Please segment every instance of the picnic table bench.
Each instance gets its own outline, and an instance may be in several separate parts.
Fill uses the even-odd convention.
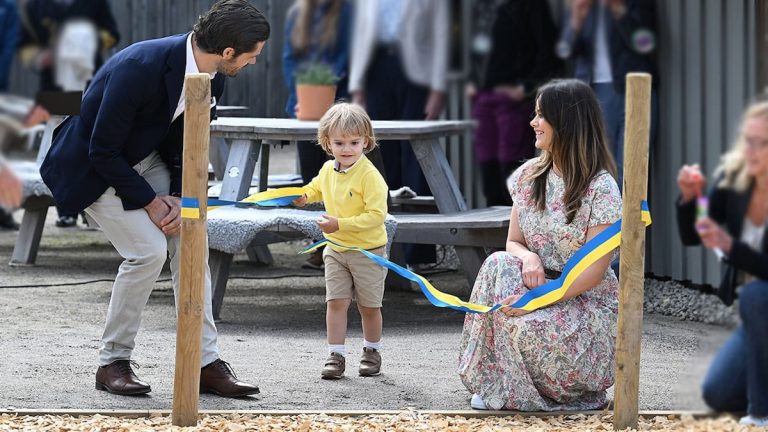
[[[11,162],[11,167],[18,175],[23,185],[21,206],[24,212],[10,261],[10,265],[34,265],[47,214],[48,208],[55,205],[51,192],[43,182],[39,172],[39,167],[50,147],[54,130],[62,121],[64,117],[53,115],[45,125],[40,144],[36,161]]]
[[[468,279],[471,285],[486,256],[485,247],[503,247],[506,239],[510,211],[510,207],[496,207],[488,209],[468,210],[439,138],[466,133],[474,124],[469,121],[373,121],[373,127],[378,141],[409,140],[433,194],[439,214],[395,214],[397,229],[391,241],[397,242],[453,245]],[[235,118],[221,117],[211,123],[211,136],[224,139],[230,148],[219,198],[227,200],[239,200],[246,197],[258,161],[259,179],[267,179],[269,160],[269,145],[276,141],[316,140],[318,123],[291,119]],[[213,289],[213,303],[214,317],[218,319],[235,250],[226,247],[219,236],[231,230],[221,229],[222,225],[246,222],[259,209],[234,209],[240,216],[222,222],[216,212],[209,213],[209,259]],[[295,228],[278,223],[270,227],[264,227],[252,235],[248,235],[238,244],[250,244],[257,251],[267,244],[307,235],[297,233]],[[266,190],[266,181],[258,189]],[[245,230],[238,230],[241,236]]]

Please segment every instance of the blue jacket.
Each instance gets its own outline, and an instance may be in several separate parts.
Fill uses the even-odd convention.
[[[8,89],[11,64],[15,55],[20,29],[20,20],[17,9],[15,0],[0,0],[0,92],[4,92]]]
[[[171,121],[181,95],[186,65],[186,34],[135,43],[119,52],[106,62],[93,78],[83,97],[80,115],[67,118],[57,130],[50,149],[40,169],[42,177],[60,208],[67,213],[77,213],[91,205],[110,187],[114,187],[126,210],[141,209],[156,196],[151,186],[132,168],[156,149],[171,171],[170,193],[181,193],[183,130],[183,113],[175,122]],[[224,75],[218,73],[211,83],[211,94],[219,100],[224,90]],[[210,117],[215,118],[215,107]]]
[[[346,97],[346,80],[348,76],[350,51],[350,32],[352,24],[352,8],[349,2],[344,1],[338,18],[336,40],[335,46],[318,51],[317,46],[311,46],[306,54],[298,57],[294,51],[291,41],[291,35],[297,18],[296,7],[289,10],[286,20],[283,49],[283,73],[285,82],[289,90],[289,95],[285,109],[286,113],[291,117],[295,117],[294,109],[297,102],[295,78],[295,74],[304,62],[321,62],[331,65],[335,74],[341,79],[337,87],[337,97]]]

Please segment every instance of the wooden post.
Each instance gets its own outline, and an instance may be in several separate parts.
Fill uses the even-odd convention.
[[[646,73],[629,73],[626,79],[623,197],[620,254],[620,275],[618,329],[616,344],[616,375],[614,403],[614,429],[619,430],[638,427],[639,366],[643,321],[645,225],[641,220],[641,201],[645,200],[647,195],[648,150],[649,146],[651,91],[651,76]]]
[[[198,417],[199,385],[200,380],[202,332],[204,312],[204,276],[206,239],[207,233],[206,222],[207,200],[208,156],[210,120],[210,76],[206,74],[188,74],[185,78],[185,102],[182,197],[197,198],[199,205],[199,214],[195,217],[182,217],[180,249],[180,283],[177,304],[177,327],[176,352],[172,420],[173,425],[183,427],[196,426]]]

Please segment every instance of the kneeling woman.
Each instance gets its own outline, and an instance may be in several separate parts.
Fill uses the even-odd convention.
[[[615,179],[615,163],[607,145],[605,130],[598,102],[590,87],[576,80],[558,80],[543,86],[537,95],[535,116],[531,122],[540,155],[521,166],[511,177],[513,205],[506,250],[491,255],[480,269],[470,300],[478,304],[513,303],[525,293],[545,283],[547,273],[562,271],[565,263],[580,247],[621,217],[621,198]],[[458,373],[472,395],[472,408],[536,411],[600,409],[606,405],[606,389],[613,384],[618,280],[609,265],[615,254],[609,253],[586,269],[573,283],[559,302],[529,313],[522,309],[506,308],[490,314],[467,314],[464,325]]]

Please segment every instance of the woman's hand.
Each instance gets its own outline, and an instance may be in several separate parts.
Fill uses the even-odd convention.
[[[696,230],[700,237],[704,246],[710,249],[719,249],[726,254],[730,254],[733,244],[733,238],[714,221],[709,218],[702,218],[696,222]]]
[[[532,289],[545,283],[545,275],[543,266],[540,258],[536,253],[530,252],[520,257],[522,261],[522,271],[523,283],[527,288]]]
[[[689,202],[702,194],[706,179],[701,172],[698,164],[691,165],[683,165],[679,171],[677,181],[682,196],[682,200],[684,203]]]
[[[514,316],[521,316],[530,313],[530,311],[509,307],[501,307],[500,311],[506,315],[511,317]],[[521,295],[512,295],[507,297],[500,302],[501,304],[508,305],[514,304],[516,302],[523,296]]]

